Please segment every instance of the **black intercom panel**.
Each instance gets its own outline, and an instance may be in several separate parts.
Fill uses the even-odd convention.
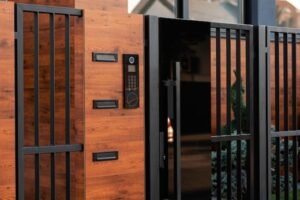
[[[124,84],[124,108],[131,109],[140,107],[139,106],[139,56],[135,54],[124,54],[123,57],[123,64]]]

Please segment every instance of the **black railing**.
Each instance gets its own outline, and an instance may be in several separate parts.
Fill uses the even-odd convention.
[[[215,43],[215,56],[215,66],[211,66],[215,69],[215,74],[210,74],[216,82],[211,82],[217,91],[210,91],[216,94],[216,105],[211,105],[216,107],[215,119],[216,131],[216,135],[211,137],[214,147],[212,157],[213,168],[212,177],[217,177],[213,181],[212,195],[218,200],[225,199],[254,199],[253,191],[254,161],[254,118],[253,91],[253,55],[254,51],[253,42],[253,27],[249,25],[236,25],[211,23],[212,39]],[[226,80],[226,86],[222,85],[222,80]],[[235,81],[233,83],[232,74],[235,74]],[[235,62],[232,61],[235,55]],[[242,58],[246,58],[243,63]],[[223,46],[222,41],[226,43]],[[245,84],[242,83],[245,78]],[[235,47],[231,46],[235,43]],[[221,59],[225,59],[223,63]],[[236,149],[232,147],[236,145]],[[226,179],[225,183],[222,181]]]
[[[25,167],[25,155],[34,155],[34,185],[34,193],[31,197],[37,200],[41,199],[41,154],[49,154],[51,162],[50,168],[51,172],[51,199],[56,199],[57,194],[56,189],[56,153],[65,153],[65,172],[66,176],[65,181],[65,198],[71,200],[71,152],[79,152],[83,150],[83,144],[71,144],[71,137],[71,80],[70,76],[71,64],[71,57],[70,34],[71,25],[70,21],[72,17],[82,17],[82,11],[77,9],[57,7],[43,6],[24,4],[16,4],[16,44],[17,48],[16,57],[16,88],[17,108],[16,106],[17,120],[16,125],[17,131],[17,200],[25,200],[25,177],[24,171]],[[24,86],[27,78],[33,78],[24,75],[24,48],[30,46],[29,42],[24,43],[24,13],[31,13],[33,16],[33,28],[34,42],[33,46],[34,52],[33,57],[34,61],[33,65],[34,93],[34,122],[34,146],[25,146],[25,128],[24,119],[25,111],[24,96],[25,88]],[[56,50],[55,41],[56,43],[55,32],[56,28],[55,23],[55,15],[64,16],[65,24],[65,75],[64,79],[65,83],[65,144],[55,144],[56,120],[56,80],[55,76],[56,72]],[[50,90],[49,95],[50,103],[48,109],[50,113],[49,128],[50,126],[50,145],[42,146],[40,140],[41,129],[40,126],[41,122],[40,117],[42,111],[40,106],[42,101],[46,101],[49,99],[41,98],[40,93],[40,76],[41,72],[40,59],[40,44],[41,40],[40,33],[40,24],[39,20],[41,14],[49,16],[49,44],[50,51],[49,55],[50,61],[49,68],[50,66]]]
[[[269,161],[270,189],[272,192],[271,199],[286,199],[284,200],[292,199],[297,200],[299,195],[298,188],[298,157],[299,153],[298,148],[299,144],[298,117],[297,111],[298,103],[297,97],[298,93],[298,80],[297,45],[299,45],[300,33],[298,29],[294,29],[274,27],[266,27],[266,37],[269,61],[267,67],[269,80],[267,89],[268,99],[268,111],[269,118],[267,123],[269,124],[268,132],[269,136],[269,143],[268,145],[270,149]]]

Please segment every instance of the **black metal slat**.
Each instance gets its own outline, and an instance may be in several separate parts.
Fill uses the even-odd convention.
[[[39,146],[39,117],[39,105],[40,107],[39,98],[39,13],[37,12],[35,13],[34,14],[34,142],[35,146]],[[36,154],[38,155],[35,155],[35,199],[38,200],[40,199],[40,155]]]
[[[279,80],[280,78],[279,51],[279,33],[277,32],[274,33],[275,37],[275,127],[276,131],[279,131],[280,129],[280,107],[279,109],[280,101],[280,84]],[[276,199],[279,200],[280,200],[280,175],[280,138],[277,138],[276,141],[276,166],[276,176]]]
[[[59,153],[74,152],[79,152],[83,151],[83,145],[81,144],[71,144],[67,145],[54,145],[48,146],[30,147],[24,147],[24,153],[25,155],[40,154]]]
[[[292,34],[292,114],[293,126],[293,130],[297,130],[297,68],[297,60],[296,56],[297,54],[297,50],[296,45],[297,47],[297,41],[296,34]],[[293,199],[296,200],[298,199],[298,192],[297,188],[298,178],[298,155],[297,151],[298,147],[298,141],[297,143],[298,138],[296,135],[293,139]]]
[[[30,4],[26,4],[18,3],[18,5],[23,11],[28,12],[35,12],[52,14],[63,15],[80,16],[82,16],[83,12],[81,9],[77,9],[65,7],[49,6],[40,5]]]
[[[20,6],[16,5],[16,20],[17,18],[16,27],[17,36],[16,55],[16,100],[17,104],[16,107],[16,122],[17,128],[16,126],[17,136],[16,140],[17,142],[17,168],[16,173],[17,179],[17,183],[16,198],[19,200],[24,200],[25,195],[24,186],[24,156],[23,152],[24,142],[24,89],[24,37],[23,33],[24,25],[23,27],[24,15],[23,11]]]
[[[271,32],[275,32],[288,33],[295,34],[293,33],[299,34],[300,32],[300,30],[297,28],[282,27],[268,26],[268,28]]]
[[[284,42],[283,57],[284,63],[283,67],[284,67],[283,73],[284,79],[284,130],[286,131],[289,129],[288,124],[288,77],[288,34],[286,33],[284,33],[283,44]],[[289,199],[289,152],[289,139],[288,137],[284,137],[284,172],[285,198],[287,200]]]
[[[246,68],[247,78],[247,83],[246,89],[248,94],[247,95],[247,109],[248,113],[247,118],[248,116],[247,126],[249,126],[249,130],[248,130],[251,135],[251,138],[249,142],[248,140],[248,169],[249,167],[248,176],[249,177],[248,184],[248,189],[250,193],[249,198],[250,200],[254,200],[255,198],[255,190],[253,186],[254,185],[256,184],[255,171],[256,157],[255,159],[256,150],[256,146],[254,136],[255,132],[257,131],[256,122],[255,117],[256,119],[255,111],[256,113],[255,104],[255,99],[253,94],[255,94],[255,84],[254,79],[256,78],[254,68],[254,60],[253,62],[254,54],[254,30],[250,29],[248,32],[249,37],[246,43],[247,57],[247,64]]]
[[[216,119],[217,135],[220,136],[221,134],[221,39],[220,28],[216,28]],[[222,166],[221,161],[222,163],[221,156],[221,147],[222,147],[221,143],[218,143],[217,146],[217,195],[217,200],[221,200],[221,189],[222,185],[221,178],[222,180],[221,168]]]
[[[241,135],[241,51],[240,30],[236,30],[236,97],[237,101],[236,106],[236,114],[235,119],[236,121],[237,135]],[[242,171],[241,162],[241,142],[239,139],[237,142],[237,169],[237,199],[242,199],[241,176]]]
[[[177,200],[181,200],[181,117],[181,112],[180,108],[181,104],[180,98],[181,92],[181,76],[181,67],[180,62],[176,62],[175,71],[174,69],[176,80],[176,118],[175,125],[176,128],[175,133],[175,138],[174,143],[175,147],[174,156],[175,154],[174,164],[174,168],[175,176],[174,183],[176,184],[175,189],[176,198]]]
[[[245,83],[246,91],[246,102],[247,108],[246,106],[247,112],[247,119],[248,117],[247,123],[247,127],[249,124],[249,130],[247,131],[250,131],[250,121],[252,114],[250,109],[251,101],[250,103],[251,91],[250,79],[251,77],[251,67],[252,69],[251,63],[251,59],[252,59],[251,55],[252,41],[252,36],[250,30],[248,33],[247,31],[246,44],[246,85]],[[251,154],[251,142],[252,136],[250,140],[247,140],[247,156],[246,160],[247,178],[247,195],[249,199],[253,199],[252,188],[253,188],[251,184],[251,169],[252,171],[250,160],[252,155]]]
[[[231,31],[230,29],[226,29],[226,87],[227,93],[226,91],[227,99],[226,112],[227,126],[226,133],[227,135],[231,135]],[[231,186],[232,178],[231,179],[232,173],[232,162],[231,141],[228,141],[227,144],[227,199],[231,199],[232,197],[232,190]]]
[[[296,130],[292,131],[288,130],[290,131],[279,131],[271,132],[271,136],[274,137],[291,137],[300,136],[300,130]]]
[[[51,145],[55,145],[55,14],[51,14],[49,15],[50,23],[50,143]],[[55,176],[56,178],[55,171],[55,153],[51,153],[51,181],[51,199],[54,200],[56,199]]]
[[[216,136],[212,136],[211,138],[211,142],[214,143],[225,142],[243,140],[251,140],[252,136],[251,134],[242,134],[238,135],[228,135]]]
[[[65,123],[66,121],[65,128],[66,137],[65,140],[66,144],[70,144],[71,140],[71,135],[70,130],[71,132],[70,126],[71,128],[70,113],[70,104],[71,106],[70,97],[71,94],[70,89],[70,37],[70,15],[65,15],[65,108]],[[71,161],[70,152],[67,152],[66,155],[66,200],[70,200],[71,198]]]
[[[210,23],[212,28],[230,29],[233,30],[241,30],[250,31],[253,27],[252,25],[240,24],[236,24],[224,23],[212,22]]]

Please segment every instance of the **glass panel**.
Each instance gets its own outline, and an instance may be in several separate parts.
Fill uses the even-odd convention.
[[[243,6],[240,4],[241,0],[189,0],[189,15],[190,19],[196,20],[207,21],[221,22],[230,23],[241,23],[240,10]]]
[[[137,13],[141,14],[158,16],[163,17],[173,18],[175,17],[174,10],[174,0],[128,0],[128,12],[131,13]]]
[[[296,0],[276,0],[276,2],[277,10],[276,8],[277,24],[278,26],[291,27],[300,27],[300,1]]]
[[[180,81],[180,106],[181,140],[180,165],[182,199],[186,200],[201,199],[210,199],[211,193],[211,144],[210,140],[211,132],[211,111],[210,102],[211,98],[210,75],[210,28],[209,23],[200,23],[191,21],[171,20],[160,20],[160,35],[161,39],[160,48],[161,52],[160,63],[161,69],[160,73],[164,80],[174,80],[178,78],[174,75],[175,67],[179,62],[181,67]],[[164,193],[161,199],[176,199],[175,188],[176,181],[175,166],[174,162],[176,157],[176,136],[178,133],[178,128],[176,125],[177,110],[175,108],[173,114],[169,110],[168,115],[165,119],[167,144],[166,154],[165,175],[161,183]],[[172,94],[170,86],[165,92],[166,100],[161,108],[166,110],[168,106],[177,105],[177,97],[173,103],[171,103],[172,96],[177,95],[175,86]]]

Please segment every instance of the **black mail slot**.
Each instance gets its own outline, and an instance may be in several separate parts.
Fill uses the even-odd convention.
[[[111,152],[99,152],[93,153],[93,160],[94,162],[107,161],[114,160],[118,160],[118,151],[113,151]]]
[[[113,109],[118,108],[118,100],[93,100],[93,108],[96,109]]]
[[[92,60],[95,62],[118,62],[118,54],[114,53],[103,53],[93,52],[92,55]]]

